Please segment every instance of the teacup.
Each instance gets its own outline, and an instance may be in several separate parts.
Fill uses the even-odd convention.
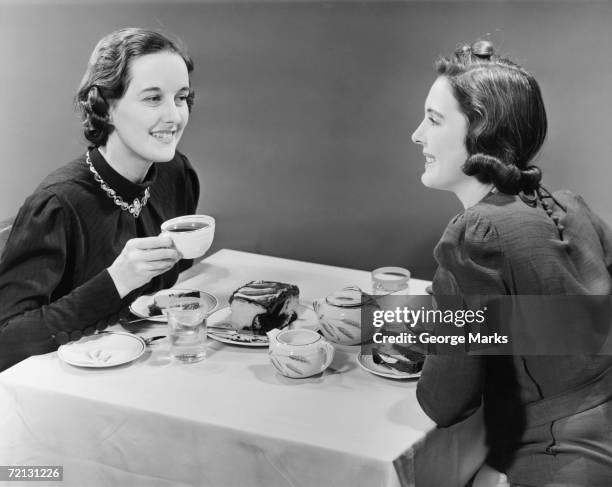
[[[178,217],[165,221],[161,226],[162,234],[169,235],[177,249],[185,259],[192,259],[203,255],[210,247],[213,241],[215,229],[215,218],[205,215],[187,215]]]
[[[277,371],[288,378],[305,378],[322,372],[331,364],[334,354],[334,347],[323,337],[316,332],[308,329],[298,329],[281,331],[274,329],[267,333],[270,343],[268,352],[271,362]]]

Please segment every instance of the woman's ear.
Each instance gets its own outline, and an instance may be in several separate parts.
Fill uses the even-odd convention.
[[[108,117],[107,123],[111,125],[113,125],[113,120],[115,108],[115,103],[114,101],[110,101],[112,102],[108,103],[108,114],[107,119]]]

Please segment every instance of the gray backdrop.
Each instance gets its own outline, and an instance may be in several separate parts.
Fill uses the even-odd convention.
[[[584,195],[594,209],[612,224],[612,198],[610,191],[612,53],[611,45],[612,5],[606,2],[440,2],[159,2],[10,2],[0,0],[0,219],[16,213],[23,200],[47,173],[79,155],[86,148],[71,100],[93,46],[102,35],[123,26],[157,27],[182,37],[197,63],[193,79],[197,95],[197,104],[181,145],[199,172],[202,188],[199,211],[218,218],[215,249],[223,247],[368,270],[383,265],[408,266],[416,276],[431,279],[435,264],[430,254],[447,221],[462,209],[453,195],[422,188],[419,177],[423,170],[421,151],[410,142],[410,135],[421,119],[424,99],[434,77],[432,62],[436,55],[450,52],[456,44],[488,34],[497,45],[535,73],[542,86],[550,120],[549,137],[540,162],[545,174],[544,183],[552,189],[567,187]]]

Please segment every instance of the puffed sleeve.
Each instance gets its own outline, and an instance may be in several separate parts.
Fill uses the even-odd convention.
[[[433,282],[434,295],[441,295],[460,294],[464,296],[477,295],[499,295],[508,294],[508,288],[503,278],[503,269],[502,249],[498,233],[494,225],[489,219],[472,208],[455,218],[448,226],[434,252],[439,267]]]
[[[0,371],[32,355],[47,353],[57,349],[58,345],[105,327],[117,317],[116,313],[122,308],[122,302],[106,269],[94,276],[88,281],[73,289],[68,288],[66,276],[76,263],[70,261],[70,248],[71,236],[70,213],[54,193],[42,189],[28,199],[17,216],[0,264]]]
[[[472,296],[479,300],[481,296],[505,294],[506,287],[503,280],[502,263],[502,251],[495,227],[487,218],[470,209],[455,218],[448,226],[434,252],[436,259],[440,266],[434,278],[433,286],[434,296],[455,295],[460,294],[467,299]],[[480,405],[484,386],[485,371],[484,356],[456,355],[427,355],[417,387],[417,398],[425,413],[437,424],[442,427],[450,426],[466,418],[475,412]]]

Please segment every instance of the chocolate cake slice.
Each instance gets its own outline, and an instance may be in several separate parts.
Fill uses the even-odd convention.
[[[250,282],[233,292],[229,300],[231,311],[231,325],[238,330],[249,330],[257,334],[264,334],[272,329],[286,326],[297,318],[297,307],[299,303],[299,288],[294,285],[271,281],[258,280]]]
[[[376,364],[385,366],[396,370],[402,372],[413,374],[420,372],[422,369],[425,357],[419,353],[404,347],[402,347],[401,353],[397,352],[390,354],[378,351],[376,348],[372,349],[373,362]]]

